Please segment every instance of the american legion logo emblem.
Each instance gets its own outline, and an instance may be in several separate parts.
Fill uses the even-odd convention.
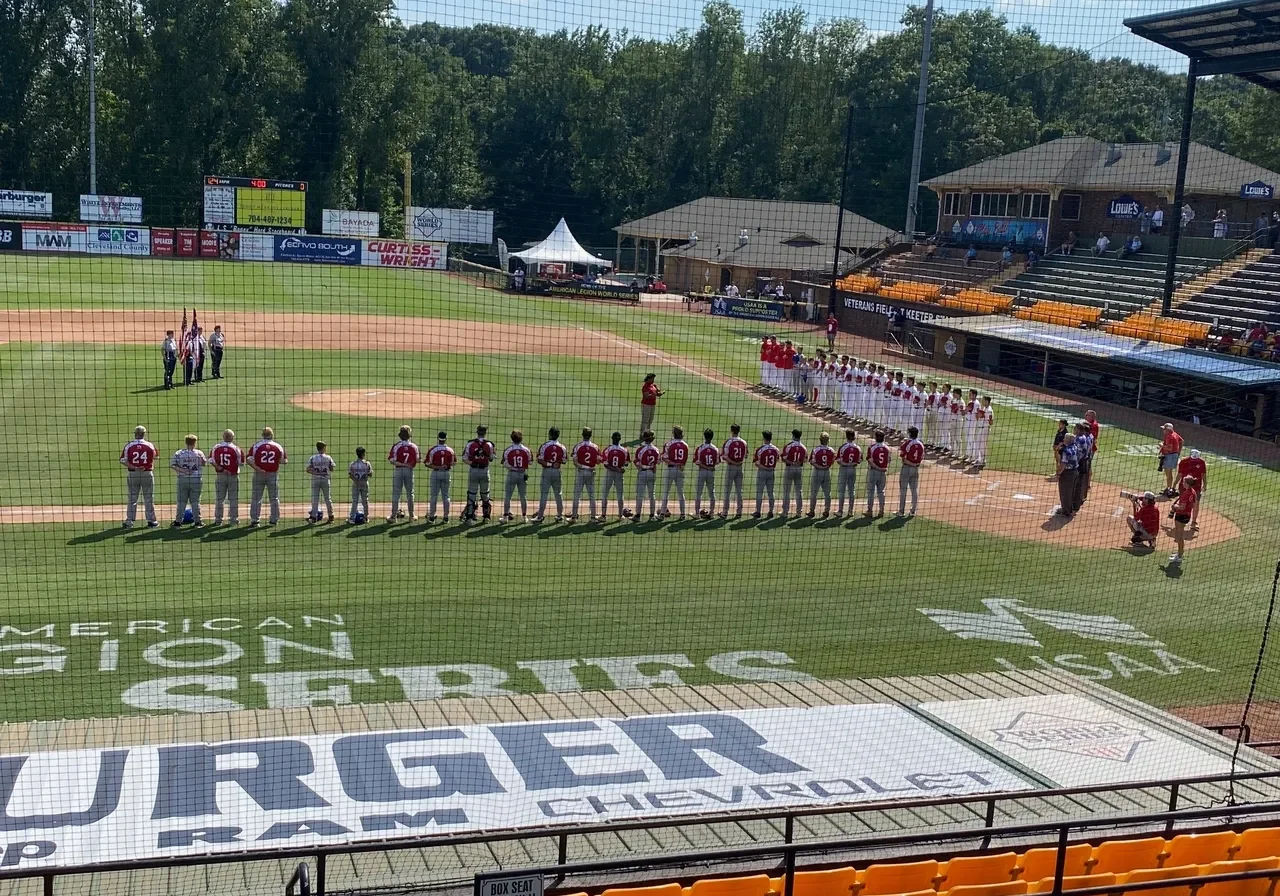
[[[1139,746],[1151,740],[1143,730],[1112,721],[1090,721],[1059,717],[1032,712],[1022,712],[1005,728],[991,729],[998,742],[1014,745],[1030,751],[1051,751],[1123,762],[1129,762]]]

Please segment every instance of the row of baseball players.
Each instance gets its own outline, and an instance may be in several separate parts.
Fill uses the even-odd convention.
[[[800,396],[804,402],[838,413],[849,420],[883,428],[893,433],[905,433],[909,427],[916,427],[927,447],[981,465],[986,463],[990,433],[995,423],[995,413],[990,396],[979,396],[977,390],[969,388],[967,400],[963,390],[948,383],[925,382],[900,370],[891,371],[870,361],[820,352],[810,360],[788,342],[779,346],[774,337],[767,337],[761,348],[761,384],[780,394]],[[792,352],[790,366],[779,366],[779,359]]]
[[[696,469],[694,514],[706,519],[715,514],[717,470],[724,467],[722,519],[743,513],[743,470],[749,455],[756,472],[756,519],[775,515],[775,472],[783,470],[782,516],[803,514],[804,472],[809,469],[809,517],[815,517],[820,494],[824,519],[831,514],[831,470],[836,469],[836,516],[855,513],[858,468],[865,456],[853,430],[846,430],[844,444],[833,448],[825,431],[812,451],[804,443],[799,429],[785,445],[774,444],[772,431],[763,431],[761,444],[752,451],[735,423],[726,442],[717,445],[713,430],[704,430],[702,444],[691,447],[679,426],[659,449],[652,431],[646,431],[633,454],[616,431],[604,448],[592,441],[592,429],[582,429],[582,440],[570,449],[559,441],[560,431],[553,427],[536,453],[525,445],[522,431],[512,430],[509,445],[499,456],[483,425],[458,456],[441,431],[436,444],[424,453],[412,440],[412,428],[403,425],[387,457],[393,468],[390,523],[404,516],[399,509],[403,497],[409,520],[416,519],[414,470],[421,464],[430,470],[429,521],[436,522],[438,506],[449,521],[452,468],[460,461],[469,467],[464,522],[492,517],[489,466],[498,462],[505,472],[502,520],[513,521],[513,498],[517,498],[521,519],[528,517],[527,483],[534,464],[542,468],[538,509],[532,520],[541,523],[554,500],[557,522],[565,518],[561,468],[572,463],[575,474],[570,520],[576,520],[585,495],[591,520],[606,521],[610,497],[616,499],[619,518],[641,519],[647,501],[649,520],[668,518],[673,492],[680,520],[686,518],[685,469],[691,462]],[[174,453],[169,464],[178,478],[174,525],[204,526],[200,505],[204,468],[211,465],[216,473],[214,525],[222,523],[225,507],[230,526],[239,523],[239,473],[246,467],[253,472],[249,525],[258,526],[264,495],[270,506],[269,526],[280,519],[278,475],[289,457],[269,426],[247,452],[236,444],[234,432],[228,429],[206,457],[195,435],[186,435],[184,447]],[[119,456],[128,473],[126,529],[135,525],[138,503],[143,503],[148,526],[158,526],[154,508],[154,465],[159,454],[140,425]],[[330,482],[337,465],[322,441],[305,466],[311,481],[311,523],[334,520]],[[917,510],[919,471],[926,450],[913,426],[897,450],[901,462],[899,514],[914,515]],[[886,480],[892,454],[881,431],[865,452],[868,471],[865,496],[868,515],[884,513]],[[346,470],[351,484],[350,524],[369,519],[369,484],[375,473],[361,446]],[[622,476],[629,467],[636,468],[635,509],[627,508]],[[665,469],[662,509],[657,508],[656,485],[659,466]],[[603,485],[597,514],[596,471],[603,470]]]

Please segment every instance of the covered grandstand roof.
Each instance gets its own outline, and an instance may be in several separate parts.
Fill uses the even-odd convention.
[[[994,158],[924,181],[923,185],[934,189],[996,187],[1057,187],[1087,190],[1140,189],[1173,191],[1175,185],[1178,155],[1177,143],[1145,143],[1111,144],[1088,137],[1064,137]],[[1231,196],[1239,195],[1241,185],[1260,181],[1276,184],[1280,174],[1201,144],[1192,142],[1189,152],[1186,180],[1186,193]]]
[[[1135,34],[1182,54],[1195,62],[1195,75],[1200,76],[1233,74],[1273,90],[1280,90],[1280,0],[1233,0],[1226,2],[1127,19],[1124,24]]]
[[[692,258],[712,263],[750,267],[807,270],[830,268],[835,241],[839,208],[837,204],[716,197],[705,197],[614,227],[621,236],[680,242],[686,244],[663,252],[668,256]],[[846,209],[841,236],[842,249],[862,250],[898,236],[897,232]],[[739,245],[742,230],[748,231],[746,245]],[[690,234],[696,232],[698,242],[690,244]]]

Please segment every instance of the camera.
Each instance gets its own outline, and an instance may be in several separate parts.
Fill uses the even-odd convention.
[[[1120,496],[1127,499],[1134,500],[1140,499],[1142,496],[1132,492],[1121,490],[1120,492]]]

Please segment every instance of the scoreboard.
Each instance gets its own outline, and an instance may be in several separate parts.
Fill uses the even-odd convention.
[[[307,183],[302,181],[283,181],[260,178],[205,176],[204,181],[204,222],[212,226],[296,230],[305,228],[305,208]]]

